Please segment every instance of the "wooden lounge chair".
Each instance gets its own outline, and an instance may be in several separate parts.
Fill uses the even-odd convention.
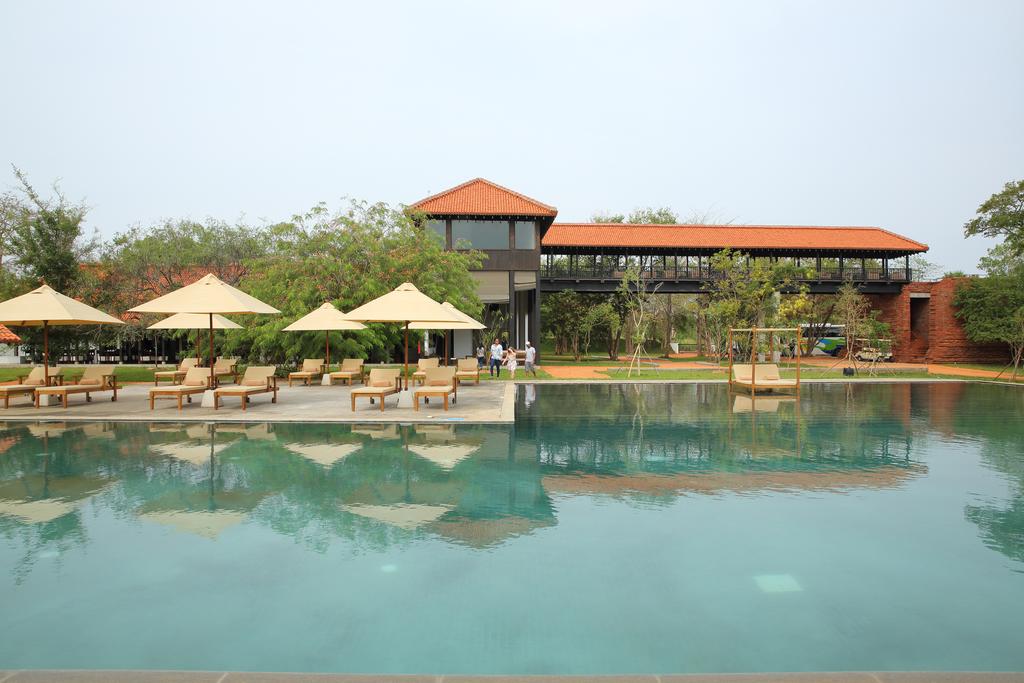
[[[464,358],[457,361],[457,370],[454,376],[456,383],[473,379],[477,385],[480,381],[480,369],[476,358]]]
[[[4,409],[9,408],[9,402],[12,397],[19,395],[34,395],[35,389],[44,385],[44,370],[42,366],[36,366],[27,376],[22,378],[18,384],[0,386],[0,393],[3,397],[4,405]],[[51,379],[55,369],[51,367]]]
[[[419,397],[427,399],[431,396],[442,396],[444,409],[447,412],[449,405],[449,395],[453,395],[453,402],[457,400],[457,382],[455,378],[456,369],[451,367],[439,367],[429,369],[425,371],[424,385],[413,390],[414,410],[419,411]]]
[[[750,364],[733,364],[733,371],[732,384],[753,391],[762,390],[769,391],[777,389],[798,389],[798,382],[794,379],[784,379],[780,377],[779,368],[776,364],[758,364],[754,367]]]
[[[240,383],[237,370],[238,358],[230,358],[218,357],[214,365],[214,376],[219,384],[221,378],[230,377],[236,384]]]
[[[74,384],[60,386],[40,387],[35,390],[35,407],[40,408],[40,398],[44,395],[50,395],[57,396],[63,404],[64,408],[68,408],[68,399],[70,395],[84,393],[87,402],[91,401],[92,394],[101,392],[112,391],[111,401],[117,401],[117,388],[113,366],[88,366],[79,380]]]
[[[192,367],[187,371],[185,376],[180,383],[169,387],[162,387],[156,386],[149,389],[149,400],[150,410],[154,409],[157,396],[168,396],[177,398],[177,409],[182,411],[182,399],[186,398],[188,402],[192,403],[192,395],[204,393],[209,387],[209,369],[200,367]]]
[[[288,386],[291,387],[293,380],[302,380],[307,387],[315,377],[323,375],[325,371],[324,358],[319,359],[304,359],[300,370],[288,373]]]
[[[218,410],[221,398],[228,396],[240,396],[243,411],[245,410],[252,395],[263,393],[272,393],[271,403],[276,403],[278,389],[274,366],[249,366],[245,371],[238,386],[230,387],[220,387],[214,390],[214,408]]]
[[[363,365],[363,359],[349,359],[347,358],[342,360],[339,370],[330,373],[331,380],[342,380],[350,386],[357,380],[365,384],[366,382]]]
[[[426,370],[439,367],[439,358],[423,358],[418,360],[417,369],[412,375],[413,382],[421,384],[425,381],[426,374]]]
[[[158,371],[154,373],[154,386],[158,386],[161,380],[168,380],[175,385],[180,384],[186,376],[189,369],[198,366],[198,358],[184,358],[177,369],[166,371]]]
[[[364,386],[351,389],[351,410],[355,411],[357,397],[365,397],[371,400],[375,399],[379,400],[381,413],[384,411],[384,398],[389,395],[398,393],[401,369],[389,369],[375,368],[370,370],[369,377]]]

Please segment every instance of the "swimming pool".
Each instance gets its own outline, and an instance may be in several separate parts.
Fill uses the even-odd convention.
[[[6,424],[0,432],[0,601],[3,611],[0,668],[98,668],[447,673],[568,673],[1024,669],[1024,432],[1024,393],[1011,387],[966,384],[805,385],[800,401],[730,396],[722,385],[605,385],[520,386],[514,425],[475,425],[151,424]]]

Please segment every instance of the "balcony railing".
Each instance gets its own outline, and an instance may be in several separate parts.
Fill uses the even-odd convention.
[[[911,282],[913,277],[912,269],[901,267],[886,268],[876,267],[863,268],[857,267],[810,269],[800,268],[809,275],[800,279],[807,282],[840,282],[844,281],[863,282]],[[625,270],[599,263],[573,263],[560,260],[542,263],[541,277],[554,279],[605,280],[617,280],[624,278]],[[724,274],[709,267],[669,268],[660,267],[656,265],[641,268],[639,272],[644,279],[656,281],[709,281],[723,278]]]

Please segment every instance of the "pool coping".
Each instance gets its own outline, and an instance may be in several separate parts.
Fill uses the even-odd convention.
[[[1024,672],[810,672],[788,673],[591,675],[397,675],[246,672],[148,670],[0,670],[0,683],[90,683],[128,681],[143,683],[177,683],[182,682],[221,683],[510,683],[517,681],[532,683],[581,683],[587,681],[598,681],[602,683],[805,683],[811,681],[825,683],[918,683],[929,681],[940,683],[1003,683],[1024,682]]]

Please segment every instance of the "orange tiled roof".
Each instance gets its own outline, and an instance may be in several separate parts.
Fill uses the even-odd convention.
[[[557,209],[521,194],[482,178],[477,178],[416,202],[410,207],[434,215],[462,215],[545,216],[555,217]]]
[[[21,344],[21,338],[4,325],[0,324],[0,343],[7,344]]]
[[[741,250],[755,249],[806,250],[869,250],[894,251],[914,253],[928,251],[928,246],[877,227],[789,226],[741,225],[666,225],[595,223],[555,223],[547,231],[542,241],[543,247],[623,247],[717,249],[729,248]]]

